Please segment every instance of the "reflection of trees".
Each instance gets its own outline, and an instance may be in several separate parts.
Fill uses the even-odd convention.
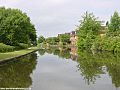
[[[69,59],[71,57],[69,48],[65,48],[67,49],[62,49],[62,51],[59,51],[61,52],[57,55],[62,58]]]
[[[120,87],[120,63],[119,65],[117,64],[109,64],[107,67],[109,68],[107,69],[109,73],[109,75],[110,75],[112,79],[112,83],[117,87]]]
[[[45,52],[46,52],[50,54],[58,55],[59,57],[69,59],[71,57],[70,53],[70,49],[68,48],[62,47],[58,48],[56,47],[52,47],[48,49],[46,49],[41,49],[40,52],[44,52],[44,51],[45,50]],[[40,54],[41,56],[41,53]]]
[[[93,83],[97,80],[96,79],[100,77],[100,74],[102,74],[106,72],[103,70],[103,66],[106,66],[107,70],[107,71],[111,77],[112,79],[112,83],[115,84],[116,87],[120,87],[120,56],[110,53],[98,53],[93,55],[92,53],[84,52],[79,52],[79,56],[78,61],[79,65],[78,66],[81,71],[81,72],[88,84],[90,84],[90,82],[94,82]]]
[[[38,53],[41,55],[41,56],[45,54],[45,49],[39,49]]]
[[[55,55],[59,55],[60,51],[59,49],[55,49],[53,53]]]
[[[29,87],[32,83],[32,81],[30,75],[32,73],[33,69],[35,69],[36,64],[36,60],[37,56],[36,53],[32,53],[34,54],[30,54],[22,58],[15,61],[14,61],[2,66],[0,66],[0,87],[3,88],[10,88],[8,87],[12,88],[16,88],[18,87],[25,88]]]
[[[102,74],[103,73],[102,68],[102,63],[98,63],[95,61],[94,60],[94,56],[93,58],[92,54],[88,53],[83,53],[82,51],[81,55],[80,57],[79,55],[78,62],[79,63],[78,67],[81,71],[81,73],[87,83],[90,84],[90,82],[95,83],[96,78],[101,76],[98,74]],[[80,55],[80,53],[78,54]]]
[[[48,47],[45,49],[40,49],[39,52],[40,55],[44,55],[45,51],[46,52],[49,54],[57,55],[61,58],[70,59],[71,58],[73,60],[77,60],[77,47],[67,48],[69,47]]]
[[[77,61],[79,65],[77,66],[80,71],[81,71],[81,75],[83,76],[85,80],[88,84],[93,83],[95,83],[96,79],[100,78],[100,75],[105,73],[108,72],[108,73],[111,77],[112,78],[112,82],[116,87],[120,87],[120,54],[113,54],[109,52],[105,52],[101,53],[97,52],[93,54],[88,52],[80,52],[78,49],[78,56],[76,57],[77,56],[73,54],[76,53],[72,51],[77,51],[72,49],[71,50],[68,48],[63,47],[57,48],[53,47],[55,48],[51,48],[44,50],[48,53],[52,54],[57,55],[62,58],[68,59],[71,58],[72,60],[74,56],[76,60],[77,58]],[[71,54],[70,52],[72,52],[72,56]]]

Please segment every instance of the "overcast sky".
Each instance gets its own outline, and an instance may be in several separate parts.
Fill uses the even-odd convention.
[[[60,33],[70,32],[71,31],[76,29],[75,25],[76,25],[80,24],[78,22],[81,18],[81,14],[82,16],[85,11],[93,12],[100,20],[104,20],[105,21],[109,20],[112,14],[116,11],[120,12],[120,0],[0,0],[0,6],[3,6],[12,8],[16,8],[20,9],[24,12],[26,12],[29,17],[30,17],[32,22],[35,26],[37,31],[37,36],[42,35],[46,37],[55,36]]]

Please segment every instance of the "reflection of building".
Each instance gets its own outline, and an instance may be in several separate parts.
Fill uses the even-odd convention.
[[[76,46],[78,38],[76,31],[72,31],[70,35],[70,37],[71,45]]]
[[[77,47],[73,46],[72,48],[71,46],[71,53],[70,51],[71,57],[72,60],[77,60],[78,55],[77,52]]]

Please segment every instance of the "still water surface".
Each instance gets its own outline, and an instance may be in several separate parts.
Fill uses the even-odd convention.
[[[18,87],[23,88],[27,88],[31,87],[32,89],[33,90],[120,90],[120,55],[116,55],[111,53],[99,53],[95,54],[86,52],[79,52],[77,56],[77,49],[75,48],[68,49],[66,48],[51,48],[53,49],[48,49],[44,50],[42,49],[35,53],[31,54],[19,59],[12,62],[7,63],[0,66],[0,88],[5,88],[7,87],[14,88]]]

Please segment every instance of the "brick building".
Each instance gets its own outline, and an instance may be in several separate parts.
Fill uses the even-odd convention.
[[[70,37],[71,45],[76,46],[77,45],[78,37],[76,31],[72,31],[70,34]]]

